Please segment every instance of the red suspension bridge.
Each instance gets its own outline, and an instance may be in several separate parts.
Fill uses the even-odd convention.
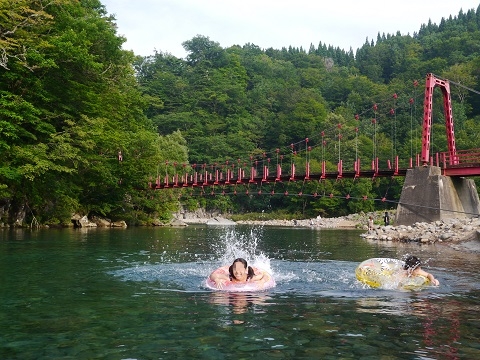
[[[392,149],[387,160],[380,160],[378,148],[377,120],[380,116],[378,104],[374,104],[368,111],[373,111],[373,117],[370,122],[368,136],[372,138],[373,150],[372,159],[362,163],[358,149],[359,125],[350,133],[339,123],[333,131],[322,131],[318,135],[287,146],[284,154],[279,148],[269,156],[265,153],[258,158],[250,157],[249,161],[227,161],[223,164],[182,164],[166,161],[163,175],[158,174],[155,180],[149,184],[151,188],[156,189],[208,187],[246,186],[248,191],[248,186],[282,182],[303,181],[350,178],[351,179],[405,176],[408,169],[420,166],[437,166],[441,168],[442,175],[455,177],[480,176],[480,149],[457,150],[455,140],[450,87],[450,82],[428,73],[426,80],[423,107],[423,122],[421,148],[421,153],[413,155],[413,139],[411,139],[411,156],[407,159],[400,159],[396,152],[396,108],[397,94],[392,95],[393,105],[388,113],[392,118]],[[431,153],[431,142],[433,95],[435,87],[440,88],[443,95],[443,107],[448,151]],[[331,160],[326,161],[326,153],[331,157],[338,154],[336,166]],[[412,120],[414,99],[410,98],[409,103]],[[355,115],[355,121],[359,121],[362,115]],[[317,157],[312,157],[313,152]]]

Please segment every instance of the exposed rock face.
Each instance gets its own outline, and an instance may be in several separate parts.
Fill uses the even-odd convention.
[[[119,227],[126,228],[127,226],[126,222],[122,220],[122,221],[113,222],[111,223],[111,227]]]
[[[74,214],[71,219],[73,224],[74,224],[74,227],[78,228],[97,227],[97,224],[93,222],[90,221],[86,215],[82,216],[78,214]]]
[[[27,210],[27,208],[24,203],[18,206],[13,206],[10,200],[0,199],[0,227],[8,226],[15,227],[22,227],[26,226],[25,221]]]
[[[74,227],[79,228],[103,227],[119,227],[126,228],[127,226],[126,222],[122,220],[123,221],[112,222],[109,220],[98,217],[94,217],[90,221],[86,215],[83,216],[79,214],[74,214],[71,219],[72,223],[73,223]]]
[[[183,227],[188,226],[188,224],[181,220],[177,219],[174,218],[168,225],[172,227]]]
[[[152,226],[164,226],[165,224],[158,219],[153,219],[151,223]]]
[[[209,212],[204,209],[200,208],[192,212],[187,211],[181,208],[177,213],[173,214],[174,218],[182,221],[188,224],[205,224],[208,220],[219,216],[220,214],[216,212]]]
[[[107,219],[102,218],[94,216],[93,218],[92,216],[92,222],[93,222],[99,227],[111,227],[111,221]]]
[[[0,204],[0,227],[6,226],[4,225],[6,224],[8,217],[8,211],[10,204],[10,202],[8,201],[1,201]]]
[[[223,218],[219,217],[215,217],[211,219],[209,219],[206,223],[207,225],[226,226],[236,225],[236,223],[235,222],[228,219]]]

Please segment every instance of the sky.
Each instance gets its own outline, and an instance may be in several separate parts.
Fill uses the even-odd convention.
[[[147,56],[157,52],[169,53],[179,58],[184,58],[187,54],[183,48],[182,43],[198,35],[206,36],[212,41],[219,43],[222,48],[250,43],[262,48],[303,47],[307,52],[311,43],[317,48],[319,43],[341,48],[347,51],[352,48],[354,52],[365,43],[366,39],[377,41],[377,33],[396,34],[399,30],[402,35],[417,33],[422,24],[427,24],[430,19],[434,23],[439,24],[442,17],[457,16],[461,8],[465,13],[470,9],[476,10],[480,4],[480,0],[399,0],[395,1],[373,0],[243,0],[236,1],[227,0],[100,0],[106,7],[108,13],[115,16],[118,29],[117,34],[126,38],[123,48],[127,50],[133,50],[136,55]]]

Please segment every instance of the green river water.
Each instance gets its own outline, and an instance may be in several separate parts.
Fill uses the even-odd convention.
[[[440,245],[398,244],[371,242],[360,237],[361,230],[318,230],[303,228],[253,227],[249,226],[217,227],[199,225],[182,228],[132,228],[126,229],[0,230],[0,359],[338,359],[480,359],[480,255],[456,251]],[[424,268],[440,279],[441,285],[413,292],[367,288],[355,279],[355,268],[363,260],[374,257],[400,258],[407,254],[415,254],[425,262]],[[276,280],[277,287],[257,293],[222,293],[207,289],[203,283],[210,272],[240,256],[269,269]]]

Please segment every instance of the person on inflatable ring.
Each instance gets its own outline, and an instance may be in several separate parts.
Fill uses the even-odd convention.
[[[404,270],[407,272],[407,276],[416,276],[418,275],[423,276],[429,279],[432,284],[436,286],[439,286],[439,282],[432,274],[425,271],[421,269],[420,265],[421,263],[419,259],[415,256],[409,255],[405,260]]]
[[[222,289],[228,281],[235,283],[255,282],[260,290],[272,277],[266,272],[257,269],[257,274],[251,266],[247,266],[247,261],[242,258],[238,258],[233,261],[232,265],[228,268],[228,274],[216,271],[215,271],[210,274],[210,278],[215,284],[217,288]]]

